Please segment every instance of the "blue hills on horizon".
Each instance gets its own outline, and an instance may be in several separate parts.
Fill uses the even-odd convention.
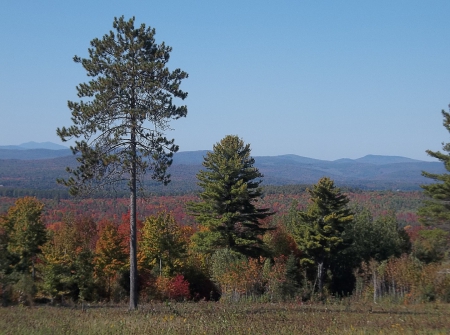
[[[379,165],[401,163],[416,163],[423,162],[427,163],[427,161],[423,161],[400,156],[378,155],[374,155],[370,154],[360,158],[355,159],[345,158],[329,161],[331,160],[325,160],[310,158],[293,154],[283,154],[285,155],[265,156],[252,156],[257,160],[256,164],[260,163],[269,164],[273,161],[295,164],[319,164],[324,162],[342,164],[353,162]],[[183,151],[179,152],[174,155],[174,163],[180,164],[199,163],[203,162],[203,158],[209,150],[200,150],[196,151]]]
[[[59,150],[65,150],[70,149],[66,146],[56,144],[52,142],[37,142],[32,141],[24,143],[17,145],[10,145],[0,146],[0,149],[15,150],[25,150],[38,149]]]
[[[258,159],[258,163],[268,165],[272,162],[291,164],[309,164],[334,163],[338,164],[357,163],[373,164],[378,165],[401,163],[411,163],[428,162],[414,159],[401,156],[375,155],[370,154],[356,159],[344,158],[330,161],[326,160],[310,158],[293,154],[282,154],[284,155],[266,156],[252,156]],[[16,159],[25,160],[44,159],[69,156],[73,155],[71,151],[68,147],[50,142],[35,142],[31,141],[17,145],[0,145],[0,159]],[[177,152],[174,156],[174,164],[201,164],[205,155],[210,150],[198,150],[194,151],[183,151]]]
[[[400,189],[405,190],[420,189],[420,184],[426,184],[432,181],[422,176],[422,171],[441,174],[447,172],[441,162],[424,161],[398,156],[369,155],[356,159],[343,158],[332,161],[316,159],[290,154],[274,156],[254,156],[256,166],[264,176],[263,185],[277,185],[310,184],[316,183],[321,177],[326,176],[334,180],[337,184],[366,189]],[[45,176],[50,167],[60,177],[65,177],[65,166],[76,166],[76,161],[69,148],[61,149],[62,146],[49,142],[42,144],[30,142],[22,144],[18,150],[12,146],[0,146],[0,172],[7,170],[10,178],[20,178],[25,168],[35,170],[37,175]],[[189,184],[195,186],[197,182],[196,175],[202,167],[203,158],[209,150],[200,150],[196,151],[183,151],[175,154],[173,163],[168,172],[172,175],[172,183],[169,184],[168,188],[176,187],[177,183]],[[39,145],[45,145],[47,148],[38,148]],[[4,183],[0,177],[0,184]]]

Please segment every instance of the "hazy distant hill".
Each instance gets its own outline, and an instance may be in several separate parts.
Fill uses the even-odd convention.
[[[194,165],[201,165],[203,161],[203,159],[206,155],[208,151],[209,150],[201,150],[199,151],[192,151],[178,152],[174,154],[173,163],[173,164]]]
[[[402,163],[414,163],[421,162],[421,161],[404,157],[398,156],[391,156],[371,155],[367,155],[363,157],[357,159],[353,161],[355,161],[363,163],[367,163],[381,165],[387,164]]]
[[[0,146],[0,159],[10,159],[29,160],[44,159],[60,157],[68,156],[72,154],[71,150],[64,146],[50,142],[28,142],[18,145],[12,145]]]
[[[34,142],[32,141],[30,142],[23,143],[19,145],[14,145],[0,146],[0,149],[21,150],[34,149],[41,149],[58,150],[69,149],[68,147],[50,142]]]
[[[10,159],[25,160],[37,160],[69,156],[73,154],[70,149],[53,150],[51,149],[4,149],[0,146],[0,160]]]
[[[428,183],[430,180],[421,176],[421,171],[426,171],[434,173],[444,173],[445,171],[443,164],[439,162],[429,162],[416,160],[403,157],[393,156],[385,156],[369,155],[355,160],[349,159],[341,159],[334,161],[319,160],[293,155],[282,155],[284,156],[262,157],[255,157],[256,165],[265,176],[265,182],[268,184],[293,184],[304,183],[309,184],[314,183],[323,176],[327,176],[335,180],[338,184],[363,188],[378,189],[419,189],[420,184]]]
[[[406,190],[419,189],[419,185],[431,181],[421,176],[422,171],[437,173],[445,172],[443,164],[439,162],[427,162],[396,156],[369,155],[358,159],[340,159],[333,161],[314,159],[290,154],[277,156],[255,156],[255,164],[264,175],[264,185],[315,184],[318,179],[325,176],[331,177],[339,186],[347,186],[365,189],[397,189]],[[0,149],[0,185],[7,187],[29,189],[61,189],[55,182],[56,177],[66,177],[65,166],[76,166],[76,161],[69,149],[61,150],[37,149]],[[196,189],[196,174],[202,167],[203,158],[208,151],[201,151],[179,152],[174,155],[174,162],[168,171],[172,177],[172,181],[166,189],[148,180],[152,189],[162,189],[172,192],[183,192]]]

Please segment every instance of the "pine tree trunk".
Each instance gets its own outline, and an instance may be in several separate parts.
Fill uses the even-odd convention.
[[[137,244],[136,221],[137,216],[136,209],[136,196],[137,191],[136,186],[136,172],[137,170],[135,156],[136,158],[136,148],[135,133],[134,128],[131,134],[131,144],[132,154],[135,159],[132,159],[131,167],[130,188],[131,192],[130,199],[130,306],[130,310],[136,310],[138,305],[138,299],[137,280],[138,276],[137,269]]]

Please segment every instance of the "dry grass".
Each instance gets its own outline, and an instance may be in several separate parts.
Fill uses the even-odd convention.
[[[167,304],[159,303],[140,306],[139,311],[129,312],[125,305],[113,306],[91,305],[84,312],[78,307],[54,307],[46,306],[24,307],[19,306],[0,308],[0,334],[231,334],[235,335],[242,334],[446,334],[450,333],[450,305],[430,304],[410,306],[348,305],[315,305],[257,303],[226,304],[222,303],[177,303]]]

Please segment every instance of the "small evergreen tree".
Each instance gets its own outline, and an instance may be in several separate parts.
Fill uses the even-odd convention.
[[[290,254],[287,259],[286,263],[285,274],[286,279],[282,287],[283,292],[283,296],[287,298],[292,298],[296,295],[298,291],[301,278],[298,265],[298,259],[292,254]]]
[[[307,190],[310,196],[310,204],[306,211],[298,211],[298,222],[292,225],[292,232],[299,248],[302,252],[301,264],[305,265],[309,265],[316,269],[316,278],[319,293],[322,293],[326,271],[329,269],[331,256],[343,247],[347,242],[344,235],[345,225],[352,221],[353,217],[351,210],[347,206],[349,200],[334,184],[332,180],[324,176],[311,188]]]
[[[188,204],[188,208],[190,212],[204,228],[193,236],[193,241],[199,250],[208,253],[212,253],[219,248],[227,248],[247,256],[256,257],[266,253],[261,237],[268,228],[264,228],[261,224],[262,220],[272,215],[268,208],[257,208],[256,203],[263,193],[259,185],[263,176],[254,166],[254,160],[250,155],[250,145],[245,143],[237,136],[228,135],[213,147],[213,152],[208,152],[202,165],[207,169],[201,171],[196,175],[199,181],[198,185],[203,189],[200,194],[201,202]]]

